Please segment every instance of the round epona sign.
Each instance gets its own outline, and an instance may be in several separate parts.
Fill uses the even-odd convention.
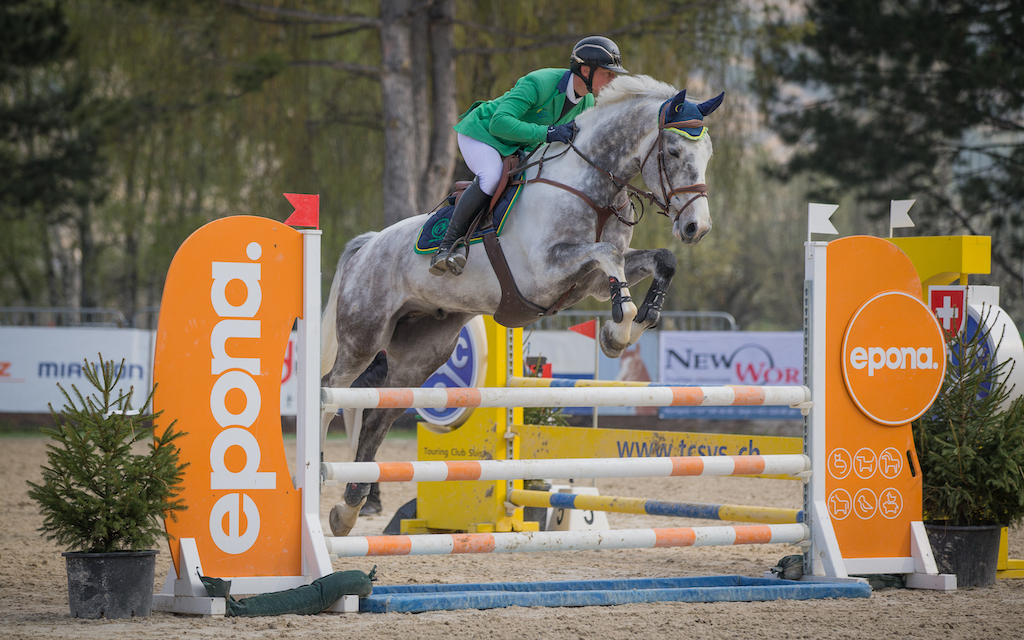
[[[901,291],[890,291],[876,295],[861,306],[850,321],[843,342],[843,377],[850,396],[861,411],[875,422],[887,425],[902,425],[917,419],[929,408],[941,389],[946,362],[943,332],[931,310],[920,299]]]

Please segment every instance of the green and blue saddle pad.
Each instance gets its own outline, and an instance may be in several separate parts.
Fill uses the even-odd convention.
[[[448,227],[454,208],[454,204],[447,204],[430,216],[419,232],[414,245],[415,253],[423,255],[429,255],[435,252],[443,239]],[[500,235],[506,220],[524,185],[520,185],[507,189],[492,212],[494,232]],[[468,244],[476,244],[483,241],[483,229],[486,225],[480,224],[470,239]]]

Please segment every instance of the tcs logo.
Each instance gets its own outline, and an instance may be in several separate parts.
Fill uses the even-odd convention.
[[[852,317],[843,340],[843,376],[851,398],[863,413],[880,424],[899,425],[908,423],[919,417],[929,408],[940,390],[945,371],[945,345],[942,331],[930,309],[914,296],[901,291],[886,291],[866,301]]]

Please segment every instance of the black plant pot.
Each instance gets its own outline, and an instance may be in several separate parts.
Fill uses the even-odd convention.
[[[991,586],[995,583],[998,563],[1001,525],[969,526],[951,526],[942,521],[925,522],[926,528],[936,562],[940,573],[952,573],[956,575],[958,588]]]
[[[105,618],[112,619],[150,616],[152,605],[155,569],[156,550],[103,553],[89,553],[67,552],[62,554],[66,560],[71,617],[93,619]]]

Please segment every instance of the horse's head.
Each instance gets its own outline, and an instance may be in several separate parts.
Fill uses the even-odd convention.
[[[673,219],[673,233],[683,243],[696,244],[712,227],[705,177],[706,168],[712,154],[712,143],[703,119],[722,103],[724,93],[708,101],[698,104],[686,101],[684,90],[660,106],[657,136],[641,164],[643,178],[648,187],[660,197],[666,213]]]

